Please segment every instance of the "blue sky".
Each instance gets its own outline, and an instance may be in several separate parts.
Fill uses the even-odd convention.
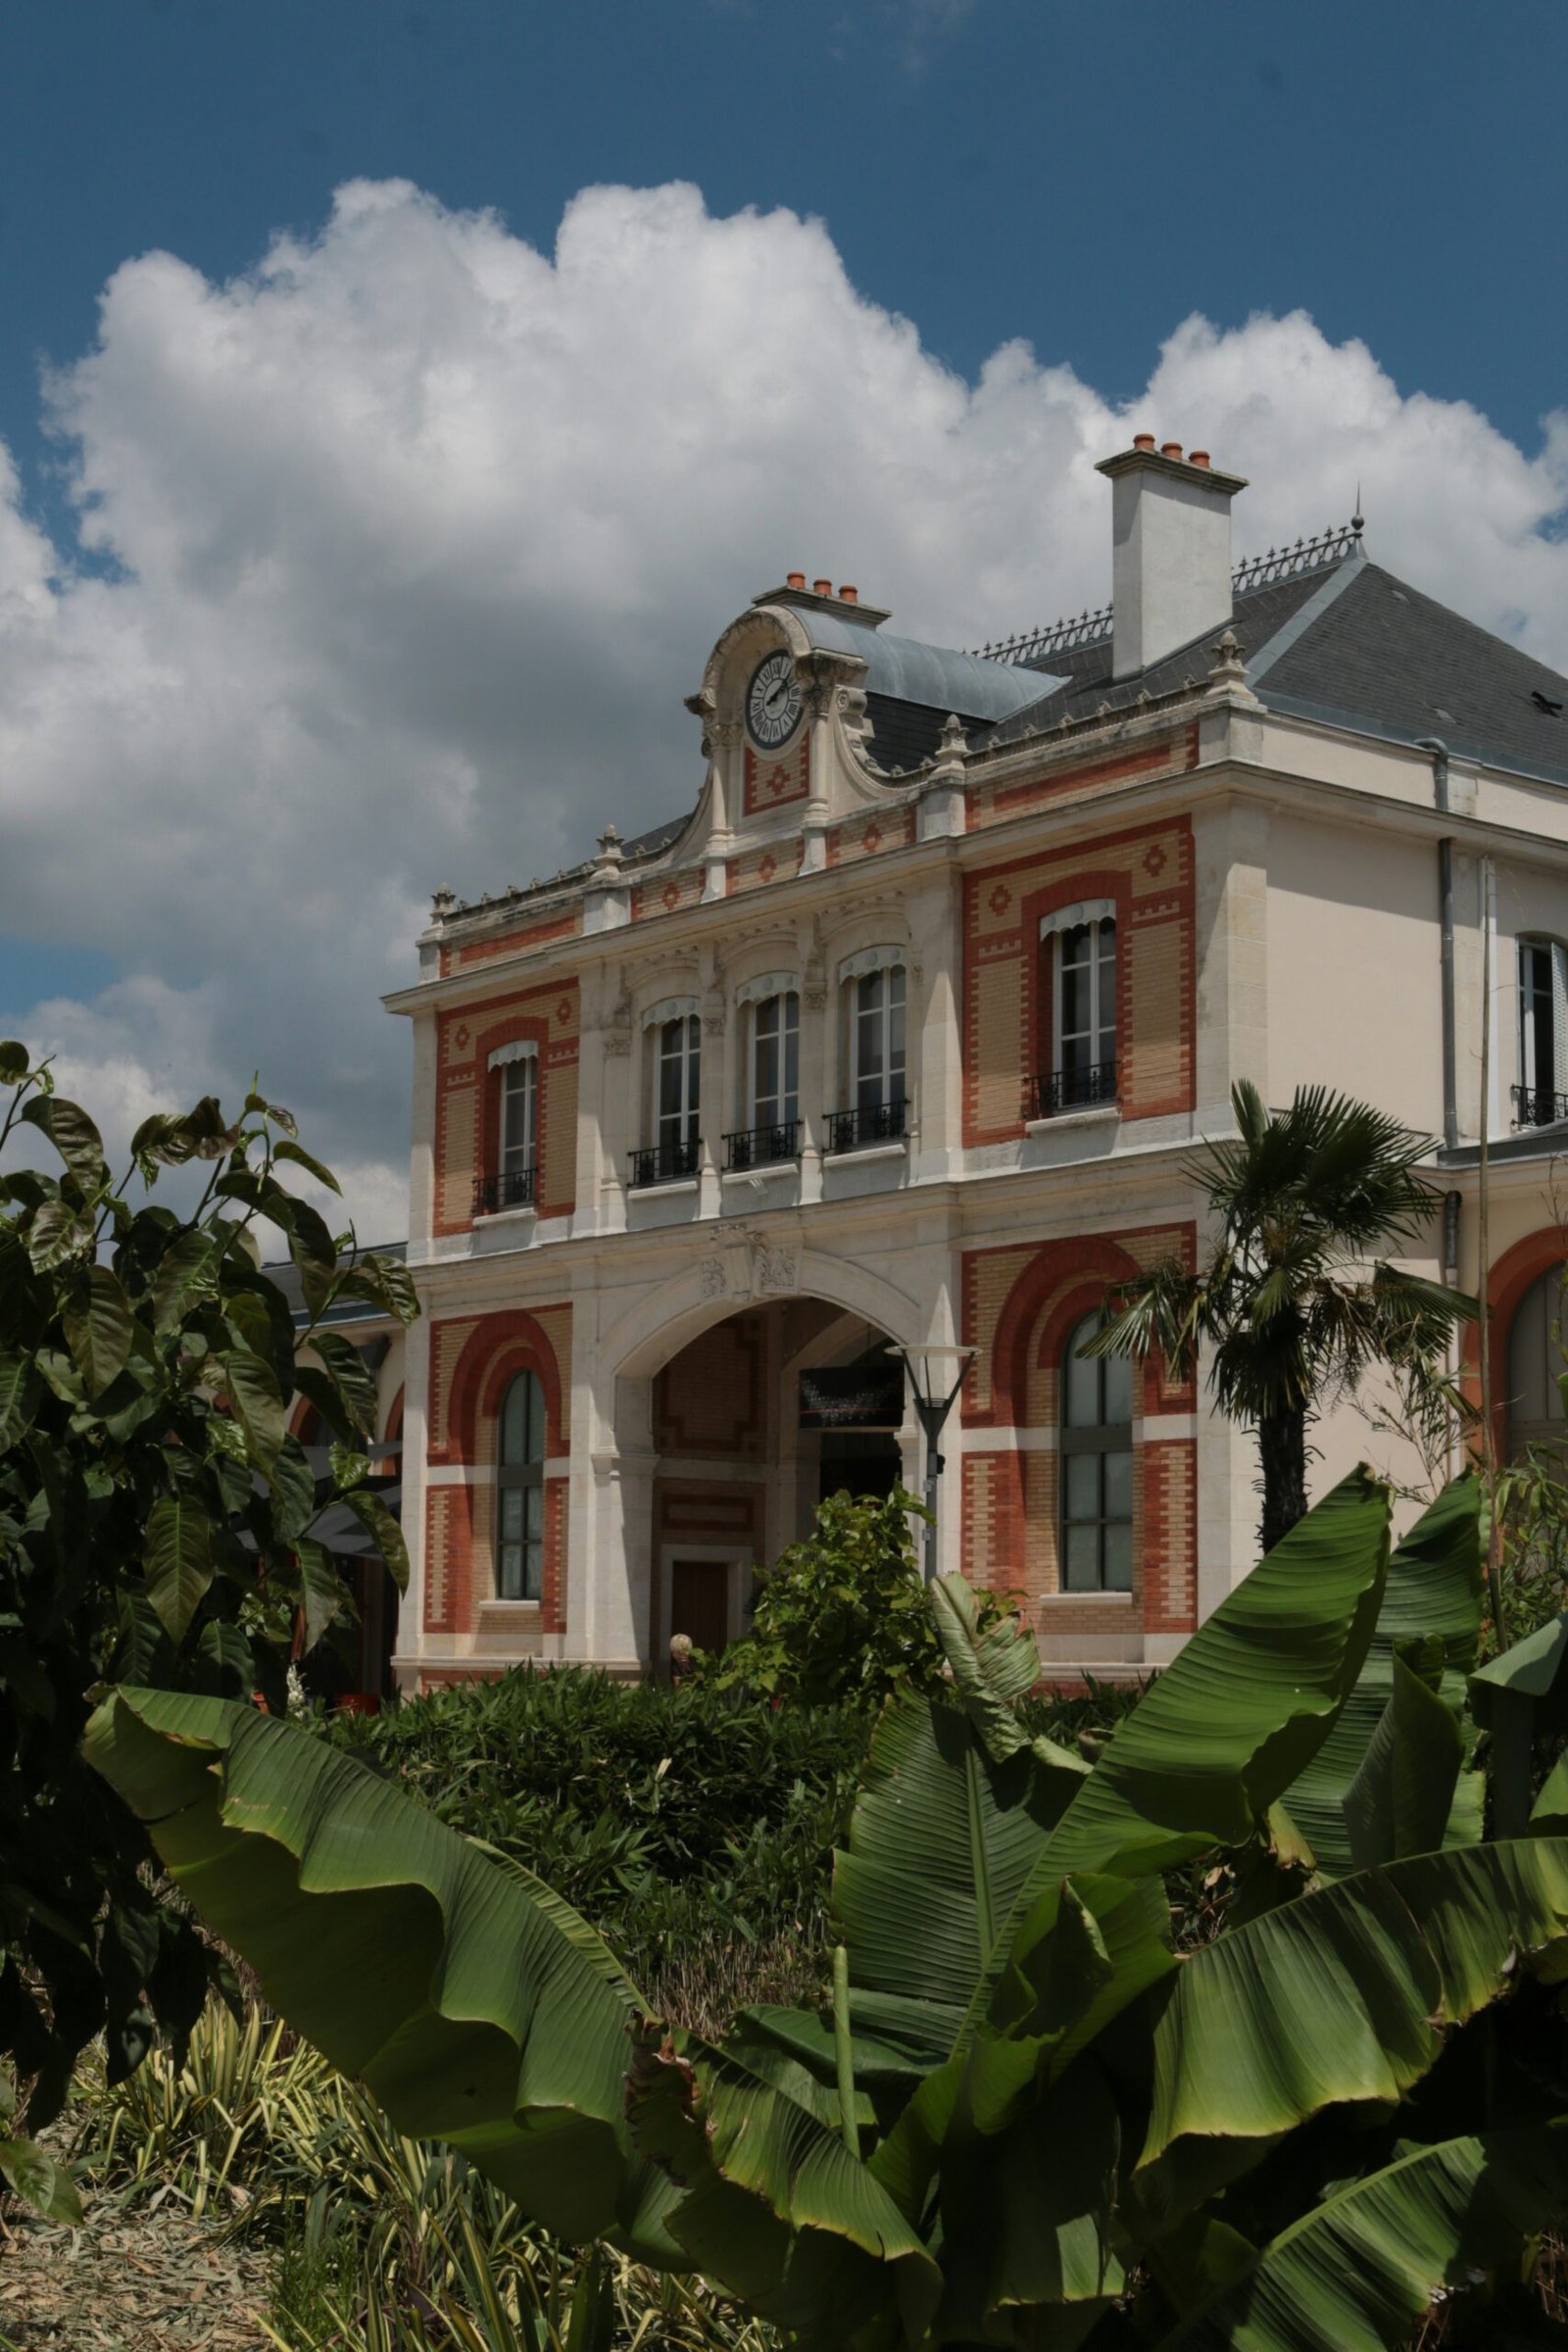
[[[548,248],[566,198],[587,182],[695,179],[714,212],[780,205],[823,217],[859,291],[917,321],[927,347],[966,373],[1009,336],[1024,335],[1116,398],[1146,381],[1157,342],[1193,309],[1220,324],[1301,306],[1333,340],[1361,335],[1401,385],[1473,402],[1523,445],[1563,394],[1568,343],[1559,263],[1568,203],[1561,112],[1568,79],[1568,7],[1546,0],[1375,0],[1375,5],[1156,5],[1154,0],[575,0],[567,7],[496,0],[20,0],[7,14],[0,63],[0,432],[35,461],[37,359],[71,360],[91,340],[100,286],[129,255],[164,246],[218,277],[251,263],[274,228],[317,222],[341,179],[405,175],[455,207],[497,206],[517,234]]]
[[[16,0],[0,19],[0,774],[11,777],[0,877],[0,1022],[45,1039],[127,1105],[264,1074],[314,1114],[382,1217],[394,1217],[407,1040],[379,1013],[435,882],[469,892],[580,855],[585,817],[652,822],[695,796],[694,748],[681,707],[712,636],[749,593],[793,564],[854,578],[908,624],[968,643],[1103,595],[1109,543],[1091,461],[1134,422],[1205,442],[1254,479],[1238,518],[1241,552],[1344,518],[1362,479],[1374,554],[1560,665],[1568,661],[1563,535],[1568,461],[1568,358],[1562,293],[1568,15],[1564,0],[1161,7],[1149,0],[575,0],[567,7],[472,0]],[[222,902],[237,872],[252,895],[243,924]]]

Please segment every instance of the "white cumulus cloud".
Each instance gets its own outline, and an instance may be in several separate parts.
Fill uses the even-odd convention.
[[[3,1006],[6,1025],[50,1048],[114,1123],[215,1087],[232,1099],[258,1068],[320,1154],[340,1162],[367,1231],[401,1221],[408,1043],[377,998],[413,973],[413,942],[436,884],[475,895],[575,860],[607,816],[630,830],[690,805],[700,781],[695,726],[681,707],[718,628],[757,591],[795,567],[855,582],[906,631],[965,645],[1102,600],[1109,587],[1108,495],[1093,465],[1139,427],[1202,445],[1252,481],[1238,509],[1239,553],[1345,519],[1360,483],[1372,553],[1415,583],[1560,665],[1568,663],[1568,418],[1549,419],[1530,456],[1469,407],[1399,389],[1361,343],[1331,344],[1305,315],[1176,327],[1137,401],[1119,408],[1049,357],[1049,321],[963,381],[924,350],[916,328],[858,293],[823,226],[783,211],[712,218],[695,187],[588,188],[567,207],[553,254],[538,253],[489,214],[454,213],[407,182],[349,183],[318,236],[278,238],[253,271],[218,285],[168,253],[128,260],[104,289],[98,341],[45,395],[74,483],[81,547],[53,547],[23,514],[14,467],[0,448],[0,930],[95,948],[125,975],[98,1001]]]

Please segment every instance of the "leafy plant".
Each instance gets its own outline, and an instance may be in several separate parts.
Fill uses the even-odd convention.
[[[302,1388],[349,1444],[368,1435],[363,1366],[342,1335],[319,1328],[336,1300],[359,1298],[404,1318],[415,1310],[404,1269],[361,1254],[280,1181],[289,1163],[333,1182],[297,1142],[291,1118],[254,1092],[233,1123],[214,1100],[141,1123],[124,1180],[113,1181],[96,1125],[15,1042],[0,1044],[0,1146],[29,1138],[58,1156],[59,1173],[13,1165],[0,1175],[0,2056],[29,2088],[26,2120],[36,2130],[58,2114],[77,2052],[102,2031],[112,2076],[127,2074],[147,2050],[156,2021],[181,2041],[205,1998],[211,1963],[186,1908],[158,1889],[148,1837],[79,1758],[93,1685],[117,1679],[283,1706],[285,1662],[296,1629],[308,1642],[350,1606],[348,1592],[312,1529],[328,1502],[341,1498],[371,1528],[395,1576],[405,1573],[398,1530],[355,1461],[345,1478],[319,1485],[285,1424],[290,1397]],[[305,1294],[317,1368],[299,1368],[290,1306],[258,1267],[252,1230],[262,1219],[283,1232]],[[30,2141],[0,2136],[0,2176],[61,2218],[74,2210],[71,2183]],[[164,1167],[205,1163],[209,1180],[189,1214],[125,1196],[134,1175],[150,1190]]]
[[[594,1672],[567,1668],[446,1687],[370,1717],[336,1717],[326,1736],[387,1771],[446,1822],[539,1874],[607,1936],[648,1992],[689,2024],[710,2021],[726,1985],[744,1999],[800,1997],[826,1978],[826,1883],[872,1719],[865,1707],[769,1708],[709,1683],[628,1686]]]
[[[710,1673],[718,1688],[742,1688],[794,1704],[828,1705],[852,1700],[875,1704],[897,1688],[935,1689],[943,1678],[944,1658],[926,1603],[910,1522],[930,1518],[921,1502],[900,1490],[885,1497],[831,1494],[817,1508],[812,1535],[787,1548],[761,1578],[751,1634],[725,1651]]]
[[[1448,1331],[1480,1313],[1475,1300],[1380,1259],[1363,1270],[1372,1252],[1417,1237],[1437,1211],[1441,1195],[1414,1172],[1430,1144],[1374,1107],[1317,1087],[1298,1089],[1287,1109],[1270,1112],[1250,1080],[1232,1089],[1237,1139],[1211,1144],[1190,1165],[1217,1227],[1206,1260],[1193,1272],[1169,1259],[1113,1288],[1111,1320],[1085,1353],[1158,1355],[1191,1378],[1201,1347],[1209,1351],[1208,1380],[1220,1411],[1256,1429],[1263,1494],[1260,1544],[1268,1551],[1306,1511],[1306,1429],[1323,1400],[1351,1389],[1375,1363],[1391,1367],[1410,1425],[1427,1432],[1452,1408],[1440,1361]]]
[[[1556,1989],[1568,1970],[1568,1842],[1547,1811],[1533,1837],[1488,1841],[1485,1808],[1458,1800],[1473,1741],[1454,1705],[1481,1620],[1478,1481],[1451,1489],[1390,1561],[1388,1490],[1360,1471],[1328,1494],[1219,1606],[1089,1763],[1021,1720],[1039,1659],[1014,1621],[987,1623],[959,1579],[931,1592],[952,1685],[894,1695],[881,1716],[833,1887],[834,1997],[822,2007],[755,2007],[717,2043],[652,2018],[599,1938],[534,1877],[488,1861],[320,1740],[229,1703],[122,1690],[94,1718],[88,1752],[153,1829],[169,1866],[252,1961],[284,2012],[385,2103],[402,2128],[443,2137],[551,2227],[674,2271],[699,2271],[811,2346],[1247,2345],[1254,2352],[1347,2352],[1402,2342],[1434,2295],[1505,2297],[1529,2239],[1568,2196],[1568,2048]],[[1234,1865],[1239,1888],[1218,1935],[1178,1952],[1162,1874],[1209,1855]],[[1331,1736],[1352,1730],[1333,1761],[1350,1868],[1323,1869],[1290,1814]],[[1448,1719],[1457,1757],[1437,1842],[1411,1851],[1434,1816],[1422,1784],[1438,1727],[1408,1680]],[[1429,1592],[1437,1619],[1429,1635],[1410,1623]]]

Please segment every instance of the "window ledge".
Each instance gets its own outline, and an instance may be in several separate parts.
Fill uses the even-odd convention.
[[[650,1198],[662,1198],[686,1194],[695,1195],[699,1190],[699,1178],[676,1179],[655,1184],[630,1186],[627,1190],[628,1200],[638,1200]]]
[[[471,1222],[476,1227],[493,1227],[510,1223],[536,1223],[539,1211],[532,1204],[514,1206],[502,1209],[475,1212]]]
[[[543,1603],[538,1600],[493,1598],[480,1602],[479,1617],[482,1625],[504,1626],[514,1621],[527,1621],[538,1617]]]
[[[798,1156],[764,1162],[753,1168],[741,1170],[726,1170],[721,1172],[720,1181],[723,1187],[732,1187],[766,1179],[771,1176],[790,1176],[799,1174],[801,1162]]]
[[[1062,1591],[1041,1595],[1041,1607],[1049,1609],[1081,1605],[1103,1606],[1107,1603],[1132,1609],[1136,1596],[1128,1591],[1116,1589],[1102,1589],[1094,1591]]]
[[[1120,1104],[1115,1102],[1089,1106],[1025,1122],[1024,1134],[1029,1137],[1063,1130],[1079,1129],[1093,1125],[1117,1121],[1121,1115]]]
[[[851,1162],[859,1163],[903,1158],[907,1155],[908,1138],[904,1138],[893,1142],[856,1147],[824,1154],[824,1169]]]

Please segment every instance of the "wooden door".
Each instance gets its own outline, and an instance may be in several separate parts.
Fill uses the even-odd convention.
[[[674,1560],[671,1575],[671,1635],[687,1634],[696,1648],[712,1653],[723,1649],[728,1640],[728,1603],[730,1568],[727,1562]]]

